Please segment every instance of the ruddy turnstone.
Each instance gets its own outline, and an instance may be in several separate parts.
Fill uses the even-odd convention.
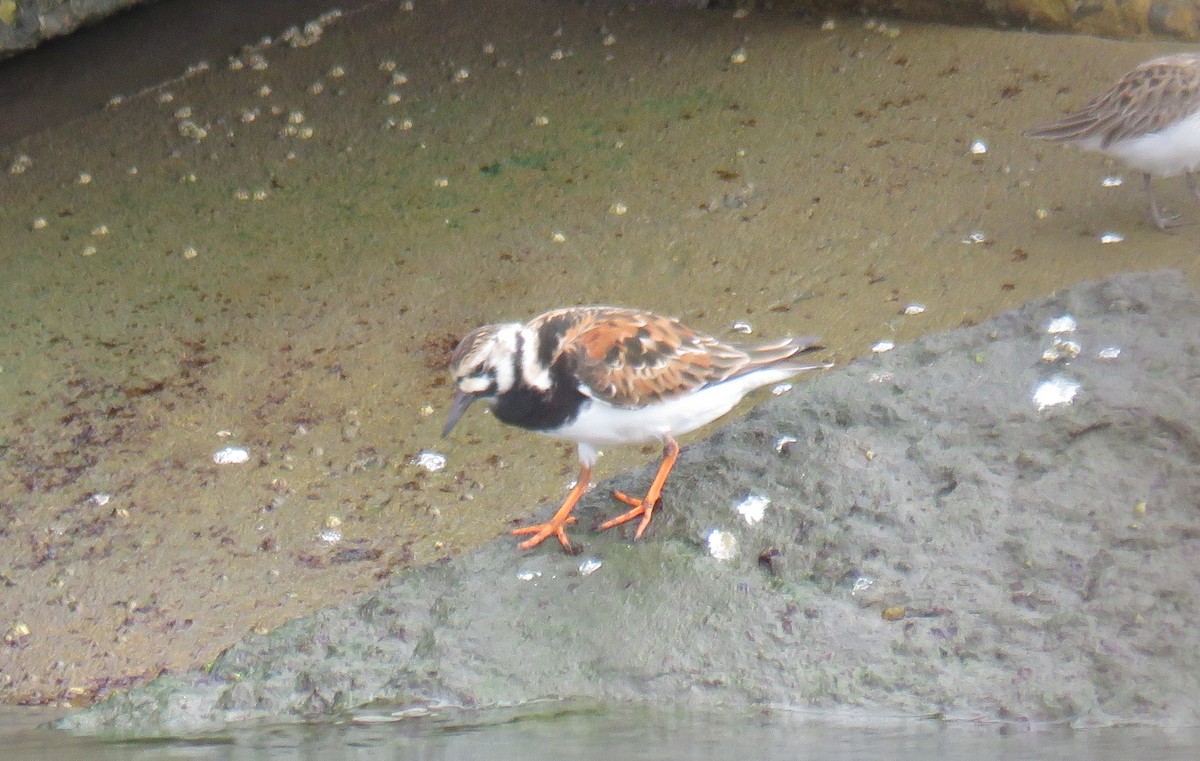
[[[457,389],[443,433],[446,437],[474,401],[483,399],[501,422],[577,443],[581,467],[574,485],[549,522],[515,529],[513,535],[532,535],[518,546],[531,549],[553,534],[567,551],[571,550],[565,528],[576,521],[570,512],[587,489],[601,446],[660,440],[664,443],[663,461],[646,494],[640,499],[613,492],[632,509],[599,525],[604,530],[640,517],[635,539],[645,532],[680,449],[675,437],[697,429],[726,414],[750,391],[823,365],[804,365],[798,356],[819,348],[816,337],[791,338],[753,346],[739,346],[696,332],[673,319],[642,310],[603,306],[580,306],[545,312],[526,323],[487,324],[464,336],[452,355],[450,367]]]
[[[1110,89],[1094,98],[1081,109],[1051,123],[1026,130],[1023,136],[1075,144],[1085,149],[1111,155],[1142,172],[1144,187],[1149,199],[1149,213],[1155,224],[1165,231],[1177,217],[1165,214],[1158,204],[1151,186],[1152,175],[1167,177],[1184,174],[1192,194],[1200,200],[1200,191],[1194,173],[1200,166],[1200,54],[1185,53],[1157,58],[1143,63],[1124,76]]]

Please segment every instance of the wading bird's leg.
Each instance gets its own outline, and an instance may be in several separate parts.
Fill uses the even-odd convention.
[[[633,498],[621,492],[614,491],[613,495],[619,500],[633,506],[632,509],[599,525],[598,529],[605,530],[629,521],[641,515],[642,519],[635,533],[635,539],[640,539],[651,521],[653,509],[661,499],[661,491],[679,455],[679,445],[672,437],[666,437],[665,442],[663,460],[655,477],[645,495],[640,499]]]

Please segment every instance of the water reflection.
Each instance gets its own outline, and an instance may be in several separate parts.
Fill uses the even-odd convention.
[[[397,759],[428,761],[475,759],[532,761],[610,758],[624,761],[693,758],[792,759],[799,761],[860,761],[970,758],[974,761],[1025,759],[1083,759],[1099,761],[1196,758],[1200,735],[1196,730],[1165,730],[1143,727],[1005,733],[996,727],[929,721],[874,720],[868,723],[835,721],[773,711],[737,710],[719,713],[626,708],[506,713],[386,722],[314,724],[249,728],[196,741],[106,742],[68,737],[48,730],[11,731],[17,721],[0,715],[0,736],[10,757],[33,761],[141,761],[151,759],[205,759],[273,761],[279,759],[334,761]]]

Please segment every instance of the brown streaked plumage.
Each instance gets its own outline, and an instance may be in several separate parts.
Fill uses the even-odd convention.
[[[1022,134],[1027,137],[1074,144],[1086,150],[1101,152],[1118,158],[1142,173],[1143,185],[1148,197],[1150,217],[1161,230],[1172,226],[1175,218],[1164,213],[1158,204],[1151,186],[1151,176],[1172,176],[1183,173],[1193,194],[1200,200],[1200,191],[1194,173],[1200,166],[1200,54],[1185,53],[1158,58],[1142,63],[1120,79],[1108,90],[1092,99],[1084,107],[1053,122],[1026,130]]]
[[[576,307],[544,313],[528,324],[538,330],[546,325],[552,333],[563,327],[556,357],[566,354],[572,355],[579,381],[591,391],[589,395],[623,408],[634,408],[683,395],[703,386],[719,382],[793,356],[797,352],[796,341],[815,343],[815,338],[789,339],[771,344],[747,347],[725,343],[684,326],[676,319],[641,310],[612,307]]]
[[[549,522],[515,530],[514,535],[533,534],[519,546],[524,549],[535,546],[549,536],[556,536],[565,549],[571,549],[564,528],[575,520],[570,511],[585,491],[600,447],[658,439],[664,443],[664,459],[646,495],[639,499],[613,493],[633,509],[600,525],[601,530],[641,517],[636,537],[643,535],[680,448],[674,437],[701,427],[728,412],[749,391],[819,366],[803,364],[798,355],[818,348],[816,338],[797,338],[750,346],[727,343],[688,328],[675,319],[642,310],[602,306],[582,306],[549,311],[527,322],[484,326],[468,334],[452,354],[451,371],[458,389],[443,434],[447,435],[475,399],[490,401],[493,413],[500,421],[577,443],[582,467],[575,486]]]

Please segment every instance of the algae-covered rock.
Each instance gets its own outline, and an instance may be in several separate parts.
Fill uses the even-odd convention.
[[[362,713],[412,715],[448,707],[501,708],[545,699],[793,706],[965,719],[1194,724],[1200,719],[1200,584],[1194,561],[1200,546],[1200,340],[1200,298],[1176,274],[1155,272],[1083,284],[979,325],[933,336],[819,375],[684,450],[660,510],[642,542],[585,530],[588,522],[615,509],[607,488],[638,489],[651,469],[622,476],[585,497],[576,533],[584,554],[570,557],[547,545],[521,555],[507,536],[473,553],[399,575],[373,595],[303,618],[232,647],[205,672],[169,675],[63,720],[68,730],[129,735],[163,735],[212,730],[246,719],[288,720]],[[753,526],[734,507],[750,495],[770,501]],[[714,530],[726,532],[729,561],[712,557],[708,539]]]

